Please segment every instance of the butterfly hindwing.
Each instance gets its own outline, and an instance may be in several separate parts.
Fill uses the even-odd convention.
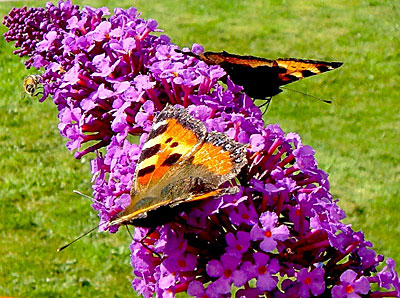
[[[238,192],[238,188],[234,187],[224,188],[217,188],[223,183],[235,177],[246,163],[246,145],[241,144],[234,141],[222,133],[216,132],[208,132],[202,144],[181,166],[179,176],[182,178],[166,186],[162,192],[162,197],[169,201],[172,207],[181,203],[200,200],[211,197],[220,196],[224,194],[230,194]]]
[[[199,148],[188,160],[187,165],[189,172],[196,173],[196,176],[201,178],[207,183],[216,187],[217,187],[224,182],[231,179],[237,175],[241,169],[246,163],[246,145],[241,144],[234,141],[223,133],[217,132],[209,132],[204,140],[203,144]]]

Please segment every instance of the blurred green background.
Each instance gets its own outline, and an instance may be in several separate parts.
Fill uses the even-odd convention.
[[[156,19],[172,41],[182,47],[198,43],[203,44],[206,50],[248,54],[269,58],[292,57],[345,62],[342,67],[334,71],[291,84],[291,88],[325,99],[334,100],[332,106],[288,90],[275,97],[265,118],[267,123],[279,123],[286,132],[294,131],[300,134],[304,143],[314,147],[320,167],[330,174],[331,191],[349,217],[345,221],[352,224],[355,230],[363,230],[377,251],[400,262],[400,229],[399,225],[400,175],[400,105],[399,100],[400,64],[400,2],[393,0],[283,1],[252,1],[220,0],[206,1],[153,1],[77,1],[73,4],[113,8],[134,6],[143,12],[143,17]],[[0,295],[24,297],[124,297],[133,295],[130,283],[132,279],[129,252],[130,236],[122,230],[114,236],[104,233],[93,233],[61,253],[56,252],[57,248],[96,224],[98,220],[88,200],[72,193],[74,188],[90,195],[90,180],[89,159],[75,160],[64,146],[66,140],[59,135],[57,128],[57,110],[50,100],[39,104],[35,98],[22,98],[22,79],[31,72],[25,69],[21,59],[12,55],[13,47],[0,38],[0,240]],[[45,1],[0,1],[0,15],[4,15],[14,6],[43,6]],[[0,30],[3,34],[7,28],[0,26]]]

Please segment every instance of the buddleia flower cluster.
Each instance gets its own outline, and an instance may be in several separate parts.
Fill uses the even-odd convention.
[[[194,297],[303,297],[399,297],[400,283],[394,260],[376,254],[362,232],[353,231],[350,225],[342,223],[345,213],[338,206],[329,191],[328,175],[319,169],[311,147],[304,144],[296,133],[284,133],[278,124],[265,125],[260,110],[238,85],[234,84],[219,66],[207,65],[203,62],[175,51],[178,47],[165,35],[161,34],[156,20],[142,18],[135,8],[115,9],[111,17],[107,8],[78,7],[69,1],[60,1],[57,6],[47,2],[45,8],[13,8],[2,22],[9,29],[4,35],[7,42],[15,41],[16,54],[27,58],[25,65],[42,71],[44,93],[40,102],[51,96],[58,109],[59,131],[68,140],[66,146],[78,158],[87,155],[92,156],[93,208],[99,213],[100,223],[107,223],[130,204],[130,191],[137,160],[152,124],[154,116],[168,104],[186,107],[190,114],[204,122],[207,130],[222,132],[238,142],[248,144],[248,163],[237,177],[224,186],[236,186],[240,189],[238,193],[205,200],[196,206],[178,214],[174,221],[158,227],[151,233],[145,228],[135,228],[132,242],[130,246],[134,277],[132,288],[144,297],[172,297],[181,292],[185,292]],[[190,51],[200,54],[204,49],[196,43]],[[119,228],[101,224],[100,228],[115,232]]]

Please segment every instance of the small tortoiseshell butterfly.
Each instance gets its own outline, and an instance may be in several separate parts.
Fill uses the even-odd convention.
[[[109,222],[109,226],[117,224],[131,224],[136,226],[153,227],[169,221],[177,213],[172,212],[172,208],[181,204],[238,192],[238,187],[219,188],[221,184],[235,177],[247,162],[246,155],[246,145],[237,143],[222,133],[216,132],[208,132],[203,122],[194,118],[183,108],[166,106],[154,120],[151,130],[143,147],[135,171],[131,194],[131,204],[115,219]]]
[[[244,92],[252,98],[269,100],[274,96],[283,91],[279,87],[301,79],[335,69],[341,66],[343,62],[331,62],[290,58],[283,58],[274,60],[251,56],[244,56],[232,54],[225,52],[206,52],[198,55],[191,52],[187,52],[176,50],[178,52],[192,56],[203,61],[209,65],[220,65],[226,72],[234,83],[243,86]]]

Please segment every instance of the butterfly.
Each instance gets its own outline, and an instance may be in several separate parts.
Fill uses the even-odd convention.
[[[221,184],[235,177],[247,162],[246,156],[247,146],[236,142],[221,132],[208,132],[203,122],[192,117],[185,108],[174,107],[170,105],[163,109],[154,120],[152,127],[144,144],[136,167],[132,185],[130,205],[114,219],[109,222],[109,226],[120,224],[129,224],[145,227],[153,227],[168,222],[176,215],[175,207],[226,194],[233,194],[239,191],[238,187],[220,188]]]
[[[209,65],[218,65],[222,67],[230,77],[233,82],[244,87],[244,92],[252,98],[269,100],[274,96],[282,92],[281,86],[288,84],[301,79],[335,69],[341,66],[343,62],[331,62],[290,58],[281,58],[275,60],[252,56],[244,56],[227,53],[226,51],[220,52],[205,52],[201,54],[197,54],[190,52],[175,50],[178,52],[195,57]]]

